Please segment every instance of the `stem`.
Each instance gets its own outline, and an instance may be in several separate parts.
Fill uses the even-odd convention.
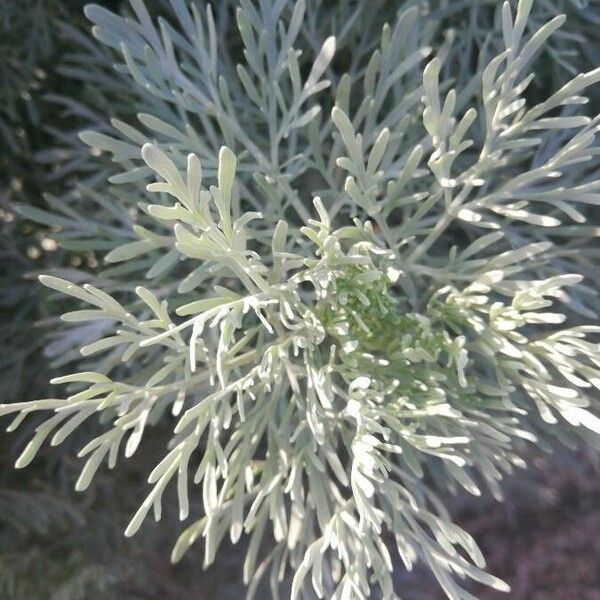
[[[406,260],[406,265],[411,265],[425,253],[438,239],[455,217],[455,212],[461,205],[472,189],[472,185],[466,184],[461,191],[447,206],[446,210],[435,226],[428,235]]]
[[[392,237],[391,232],[387,225],[385,218],[381,214],[377,214],[372,217],[378,226],[390,249],[394,249],[396,245],[396,241]]]
[[[411,265],[425,253],[429,249],[445,230],[452,220],[452,217],[449,212],[445,212],[442,217],[428,235],[406,260],[406,264]]]

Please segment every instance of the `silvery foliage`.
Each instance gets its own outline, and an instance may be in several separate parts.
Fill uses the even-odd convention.
[[[31,413],[50,410],[16,464],[26,467],[47,438],[56,446],[89,419],[98,418],[105,428],[79,452],[86,460],[76,489],[86,489],[103,461],[114,468],[120,452],[132,457],[152,424],[173,419],[174,432],[166,454],[149,476],[150,491],[125,532],[133,536],[151,511],[160,519],[163,493],[171,483],[177,490],[181,520],[189,518],[189,491],[200,487],[203,516],[184,530],[172,553],[177,561],[199,537],[205,541],[204,563],[212,564],[224,536],[250,538],[243,573],[252,597],[262,576],[268,576],[274,598],[291,567],[291,597],[370,598],[375,594],[394,598],[392,574],[396,553],[409,570],[417,560],[427,564],[450,599],[473,598],[456,580],[473,579],[504,591],[508,586],[484,571],[485,561],[472,537],[451,521],[443,496],[460,488],[478,496],[485,485],[500,499],[502,475],[525,465],[520,453],[525,442],[543,445],[553,436],[568,444],[578,437],[598,447],[600,424],[592,393],[600,387],[600,352],[594,289],[582,276],[594,277],[596,227],[587,223],[585,208],[599,204],[596,136],[600,120],[581,115],[586,89],[600,80],[600,69],[579,74],[538,104],[527,103],[528,87],[534,79],[532,62],[564,20],[560,14],[526,36],[531,0],[501,9],[502,47],[455,90],[448,72],[458,56],[449,40],[434,48],[437,33],[415,7],[400,11],[373,43],[378,14],[369,17],[362,3],[341,2],[333,9],[320,2],[240,1],[232,23],[229,2],[212,8],[172,0],[171,19],[154,21],[140,0],[132,0],[133,16],[125,19],[93,5],[86,10],[98,39],[119,54],[118,76],[135,80],[143,109],[137,126],[114,118],[114,132],[85,132],[81,137],[97,152],[109,153],[120,168],[110,179],[121,186],[111,196],[91,186],[82,192],[94,199],[105,219],[87,219],[59,197],[35,217],[61,229],[56,236],[66,248],[104,250],[110,266],[93,285],[46,274],[41,282],[83,304],[61,317],[75,327],[71,340],[80,341],[80,371],[52,381],[67,386],[67,397],[1,406],[1,413],[17,413],[11,431]],[[329,37],[317,24],[325,13]]]

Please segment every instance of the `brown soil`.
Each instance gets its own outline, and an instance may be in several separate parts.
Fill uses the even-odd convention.
[[[508,501],[504,504],[489,504],[484,514],[460,514],[459,521],[478,540],[487,559],[490,571],[510,583],[512,591],[508,596],[511,600],[600,600],[600,475],[589,457],[579,455],[566,461],[556,458],[538,458],[534,463],[534,468],[509,484]],[[489,589],[479,589],[474,593],[482,600],[496,600],[507,596]]]
[[[482,498],[457,498],[454,513],[456,522],[475,537],[487,561],[487,570],[511,585],[511,592],[506,594],[478,585],[469,588],[470,592],[480,600],[600,600],[600,469],[591,455],[581,452],[576,455],[564,451],[562,455],[540,456],[529,460],[531,467],[507,480],[504,485],[506,500],[502,504],[487,495]],[[445,600],[445,596],[424,568],[420,566],[412,573],[398,576],[397,589],[404,600]]]

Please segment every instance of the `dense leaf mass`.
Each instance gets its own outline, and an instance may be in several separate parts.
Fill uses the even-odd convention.
[[[80,136],[91,152],[66,131],[58,137],[56,176],[77,182],[64,196],[48,198],[48,209],[22,206],[22,215],[51,227],[62,248],[102,256],[107,268],[93,274],[59,269],[39,278],[44,285],[71,298],[71,309],[61,316],[71,327],[54,335],[53,346],[74,372],[52,380],[67,390],[63,397],[1,405],[1,414],[16,413],[11,430],[36,410],[47,414],[16,464],[27,466],[46,439],[56,446],[91,419],[102,423],[78,455],[86,459],[76,489],[85,490],[103,462],[114,468],[120,455],[132,456],[158,421],[173,423],[173,435],[163,458],[149,475],[150,490],[125,532],[133,536],[151,511],[159,520],[166,486],[176,486],[181,520],[189,519],[191,494],[201,498],[203,513],[183,531],[172,554],[175,561],[200,537],[206,566],[214,561],[223,538],[249,537],[243,575],[251,597],[263,575],[269,577],[272,596],[346,598],[393,598],[393,563],[426,563],[450,599],[470,599],[466,577],[506,591],[506,584],[486,572],[484,559],[472,537],[451,521],[444,496],[461,488],[476,496],[487,486],[500,499],[502,475],[524,466],[523,445],[582,439],[598,447],[600,430],[596,393],[600,384],[595,208],[600,200],[597,135],[600,117],[589,116],[587,90],[600,80],[600,68],[575,73],[564,49],[581,41],[560,31],[566,19],[554,9],[563,5],[581,19],[574,2],[473,3],[468,12],[446,2],[404,2],[397,12],[371,10],[366,2],[316,0],[158,3],[151,12],[139,0],[121,17],[93,4],[85,9],[101,47],[72,31],[82,50],[68,59],[67,74],[99,87],[89,101],[94,111],[72,102],[69,109],[90,124]],[[553,75],[540,83],[534,76],[536,55],[550,52]],[[469,12],[472,24],[459,35],[448,26]]]

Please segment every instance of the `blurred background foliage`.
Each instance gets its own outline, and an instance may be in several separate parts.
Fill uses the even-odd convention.
[[[2,402],[34,399],[49,393],[48,380],[68,359],[68,349],[52,332],[59,306],[36,282],[38,272],[69,272],[71,280],[86,277],[80,269],[100,271],[101,256],[57,240],[58,228],[44,224],[44,208],[53,202],[77,202],[83,181],[91,193],[111,175],[111,165],[91,156],[76,135],[82,127],[100,130],[113,114],[134,114],[143,111],[143,97],[128,87],[112,69],[111,57],[91,40],[81,0],[1,0],[0,5],[0,340],[0,397]],[[10,600],[97,600],[241,598],[240,561],[244,548],[230,548],[207,574],[200,574],[198,557],[191,554],[175,568],[167,560],[175,535],[169,535],[169,514],[160,526],[148,526],[132,543],[121,534],[141,496],[142,475],[154,461],[151,450],[129,462],[116,487],[110,475],[96,478],[93,493],[76,497],[72,491],[78,468],[73,450],[77,437],[57,450],[42,453],[34,468],[24,473],[11,469],[15,456],[31,430],[26,428],[17,437],[2,438],[0,482],[0,598]],[[533,471],[509,482],[506,504],[456,499],[454,508],[460,523],[473,532],[491,560],[490,569],[514,585],[511,599],[600,599],[600,551],[593,552],[600,529],[600,486],[593,458],[576,450],[569,456],[532,457]],[[493,0],[374,0],[378,10],[368,11],[366,27],[378,28],[401,8],[419,4],[440,45],[454,46],[457,79],[476,70],[479,52],[500,40],[499,3]],[[540,97],[557,88],[568,76],[596,67],[600,56],[600,0],[536,0],[530,27],[564,11],[568,21],[546,48],[531,95]],[[425,572],[400,575],[407,600],[442,598]],[[317,18],[336,18],[336,2],[316,0]],[[108,9],[128,11],[127,3],[119,0],[97,0]],[[600,89],[592,90],[592,114],[600,112]],[[549,581],[539,562],[566,576]],[[169,12],[168,0],[153,0],[147,7]],[[157,429],[153,443],[162,449],[167,432]],[[218,9],[226,13],[234,3],[223,1]],[[500,597],[487,589],[485,598]]]

